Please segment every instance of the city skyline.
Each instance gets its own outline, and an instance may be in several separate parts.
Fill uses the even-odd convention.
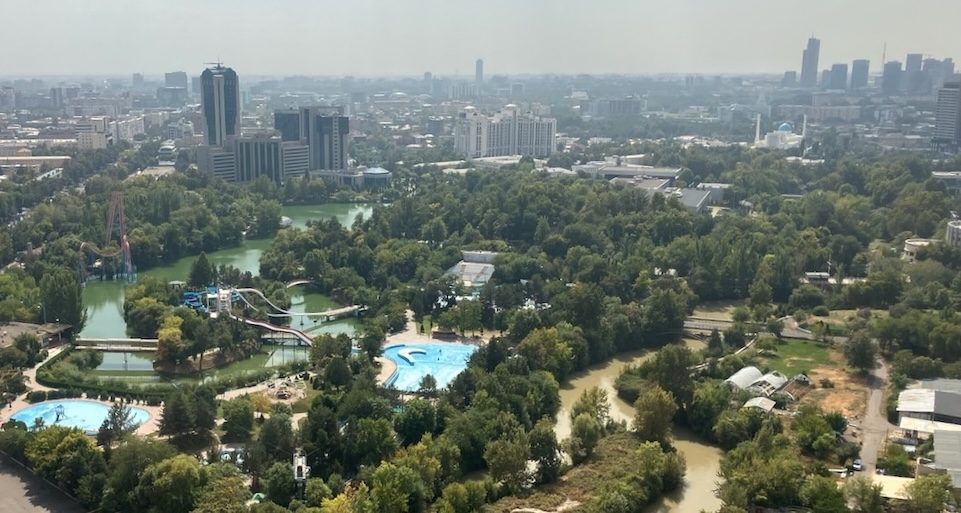
[[[475,59],[483,57],[487,74],[596,73],[627,74],[724,73],[779,73],[800,68],[799,53],[810,36],[821,40],[820,68],[861,58],[880,63],[882,50],[886,42],[888,60],[904,60],[908,52],[944,58],[961,50],[961,32],[952,29],[952,21],[961,18],[961,4],[948,5],[934,0],[917,1],[906,17],[895,0],[883,0],[865,5],[836,5],[828,1],[768,3],[756,0],[743,0],[736,6],[707,4],[698,0],[623,2],[600,0],[572,19],[562,2],[533,1],[522,4],[493,0],[493,8],[478,12],[435,0],[388,2],[362,0],[348,4],[326,4],[292,0],[266,11],[252,1],[211,0],[198,5],[179,0],[156,4],[130,4],[112,0],[82,4],[56,0],[38,5],[17,5],[18,22],[5,28],[5,35],[12,41],[29,41],[32,52],[15,52],[6,59],[3,76],[124,75],[139,71],[152,77],[173,70],[199,71],[204,61],[223,60],[245,75],[378,76],[417,76],[428,70],[437,75],[472,75]],[[350,41],[341,52],[315,53],[309,37],[322,27],[325,39]],[[223,37],[223,31],[202,30],[214,18],[241,34],[259,34],[255,37]],[[644,37],[610,24],[611,20],[637,19],[643,25]],[[501,30],[507,36],[482,40],[462,37],[465,23],[482,34]],[[37,25],[59,35],[55,39],[37,36]],[[339,19],[338,23],[316,25],[316,19]],[[925,23],[912,23],[909,16],[916,16]]]

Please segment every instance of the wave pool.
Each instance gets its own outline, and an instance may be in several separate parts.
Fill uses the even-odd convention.
[[[396,364],[396,369],[384,385],[404,391],[413,392],[418,390],[422,379],[427,375],[433,376],[436,381],[438,389],[446,388],[460,372],[466,368],[467,361],[477,348],[472,345],[453,343],[412,343],[392,345],[384,349],[384,357],[388,358]]]
[[[11,416],[11,419],[23,422],[29,427],[33,425],[36,418],[42,418],[45,426],[59,425],[78,428],[91,435],[96,434],[109,412],[111,406],[98,402],[79,399],[67,399],[41,402],[19,411]],[[144,409],[130,406],[131,418],[136,424],[141,425],[147,422],[150,418],[150,414]]]

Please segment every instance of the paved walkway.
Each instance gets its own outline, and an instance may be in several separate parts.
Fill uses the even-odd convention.
[[[35,365],[33,368],[24,370],[23,373],[28,390],[47,391],[52,390],[52,388],[42,385],[36,382],[36,372],[40,367],[61,353],[69,347],[69,346],[65,344],[48,349],[48,353],[47,358]],[[17,399],[22,399],[25,397],[25,393],[24,396]]]

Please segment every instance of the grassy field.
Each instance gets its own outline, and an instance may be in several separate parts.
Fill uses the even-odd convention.
[[[693,316],[700,318],[727,321],[731,321],[734,309],[745,304],[742,299],[737,301],[713,301],[700,304],[694,309]]]
[[[789,377],[802,373],[807,374],[814,368],[823,367],[835,367],[838,363],[831,357],[830,348],[812,341],[793,339],[789,339],[777,344],[775,355],[764,358],[767,366],[784,374]]]

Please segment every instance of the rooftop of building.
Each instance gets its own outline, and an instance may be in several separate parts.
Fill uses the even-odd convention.
[[[961,171],[932,171],[932,177],[942,179],[946,178],[961,179]]]
[[[901,392],[898,398],[897,411],[902,412],[930,413],[954,417],[961,417],[961,394],[942,390],[922,389],[909,389]]]
[[[364,170],[364,174],[370,176],[384,176],[392,174],[390,171],[381,167],[371,167],[373,168],[368,168]]]
[[[961,488],[961,431],[949,430],[935,430],[933,434],[934,440],[934,466],[939,469],[944,469],[951,477],[954,488]]]

